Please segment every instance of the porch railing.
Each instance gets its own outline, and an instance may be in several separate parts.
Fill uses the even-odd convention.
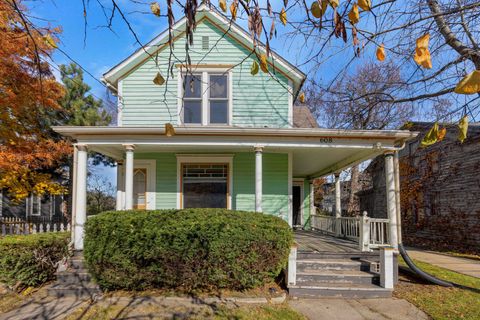
[[[0,236],[11,235],[31,234],[51,232],[59,232],[70,231],[71,227],[69,223],[63,222],[39,222],[37,223],[27,222],[19,218],[0,218]]]
[[[359,242],[359,248],[363,251],[368,251],[372,249],[389,245],[389,219],[370,218],[365,211],[363,215],[355,217],[339,217],[317,214],[313,214],[311,217],[311,225],[312,229],[317,230],[323,233]]]

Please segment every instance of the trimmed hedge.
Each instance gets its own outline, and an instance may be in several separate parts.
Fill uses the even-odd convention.
[[[181,210],[138,211],[106,212],[88,219],[85,232],[84,255],[88,269],[99,285],[106,290],[120,289],[139,290],[150,288],[169,288],[188,292],[202,290],[214,290],[224,288],[239,290],[253,288],[275,279],[287,264],[290,247],[293,241],[292,231],[286,222],[279,218],[266,214],[218,209],[187,209]]]
[[[68,255],[68,244],[70,240],[70,233],[63,232],[61,233],[48,233],[25,235],[13,235],[0,238],[0,282],[17,287],[38,286],[50,280],[55,279],[56,263]]]

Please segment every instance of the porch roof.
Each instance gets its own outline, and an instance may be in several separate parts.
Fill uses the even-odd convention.
[[[418,133],[405,130],[346,130],[315,128],[274,128],[206,127],[175,127],[175,135],[171,137],[166,137],[164,128],[154,127],[91,127],[65,126],[52,128],[57,132],[72,138],[79,144],[88,144],[89,149],[117,159],[123,159],[125,145],[135,144],[135,152],[214,153],[243,152],[252,152],[254,147],[264,147],[264,152],[289,153],[292,157],[292,177],[305,177],[312,178],[321,176],[341,170],[359,162],[372,158],[389,150],[395,150],[403,147],[405,141],[416,137]]]

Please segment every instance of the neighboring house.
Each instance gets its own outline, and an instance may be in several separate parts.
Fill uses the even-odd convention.
[[[262,212],[280,217],[293,226],[308,227],[309,217],[314,208],[311,200],[313,179],[345,169],[352,164],[392,150],[415,135],[407,130],[384,131],[380,130],[334,130],[317,128],[315,120],[304,107],[293,107],[305,79],[305,74],[273,51],[268,59],[269,73],[250,74],[250,67],[256,56],[252,54],[253,44],[249,33],[221,14],[203,4],[198,9],[189,66],[185,61],[185,18],[176,22],[172,31],[175,46],[170,49],[168,29],[103,75],[103,81],[118,97],[118,125],[108,127],[54,127],[56,131],[74,140],[75,179],[73,195],[74,243],[77,250],[83,250],[83,225],[86,219],[86,198],[87,150],[98,152],[115,159],[118,163],[117,210],[209,207]],[[160,74],[165,78],[169,75],[168,60],[172,59],[174,79],[170,78],[162,85],[156,85],[152,80]],[[266,52],[263,45],[258,45],[258,53]],[[174,126],[174,133],[167,129],[166,123]]]
[[[26,222],[63,222],[67,220],[64,214],[65,207],[63,195],[43,195],[45,196],[30,195],[19,203],[13,203],[4,193],[0,192],[0,222],[5,218],[16,218]]]
[[[480,202],[478,198],[480,191],[480,123],[471,123],[468,130],[468,137],[462,144],[458,140],[458,130],[456,124],[440,124],[440,127],[446,126],[447,134],[443,141],[425,148],[419,147],[421,141],[433,123],[417,122],[411,125],[410,129],[421,132],[417,138],[408,142],[403,150],[399,152],[400,163],[402,222],[403,238],[405,242],[411,245],[424,246],[431,248],[460,250],[480,252]],[[361,210],[365,210],[373,217],[386,217],[385,176],[383,161],[377,157],[367,168],[367,172],[371,175],[373,184],[372,188],[358,193],[361,200]]]

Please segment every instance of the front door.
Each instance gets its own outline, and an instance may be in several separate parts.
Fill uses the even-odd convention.
[[[135,168],[134,172],[133,185],[133,209],[146,209],[146,202],[147,180],[147,172],[146,168]]]
[[[292,188],[292,198],[293,222],[293,227],[301,227],[301,210],[302,196],[301,192],[302,190],[301,186],[295,185]]]

